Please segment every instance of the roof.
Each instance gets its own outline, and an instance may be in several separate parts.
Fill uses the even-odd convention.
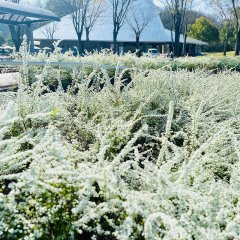
[[[153,14],[150,22],[145,28],[142,33],[140,37],[140,42],[151,43],[166,43],[171,42],[171,35],[170,31],[165,29],[163,25],[153,0],[136,0],[136,6],[141,8],[145,11],[149,11]],[[107,2],[106,4],[104,13],[105,14],[98,19],[89,36],[90,41],[103,42],[113,42],[113,30],[112,11],[111,6],[109,6]],[[54,36],[54,40],[77,41],[77,35],[74,28],[71,14],[62,18],[60,23],[58,23]],[[117,38],[118,42],[136,42],[136,38],[134,33],[132,29],[126,24],[120,29],[120,30]],[[45,33],[46,29],[52,28],[54,23],[50,23],[47,27],[44,26],[34,31],[34,39],[39,40],[47,40],[47,34]],[[206,43],[191,38],[187,38],[188,43],[202,45],[206,45]],[[85,31],[82,36],[82,40],[85,41],[86,37]],[[183,42],[183,37],[182,35],[180,41]]]
[[[36,22],[53,21],[60,21],[60,20],[57,15],[50,11],[40,8],[33,7],[20,5],[15,3],[9,2],[2,0],[0,0],[0,23],[11,24],[17,25],[18,24],[28,24]]]
[[[205,46],[209,45],[208,43],[192,38],[188,36],[187,39],[187,43],[189,44],[200,45]],[[180,43],[183,43],[184,41],[184,35],[181,34],[180,37]],[[171,31],[166,29],[167,34],[169,35],[171,39],[172,39],[171,35]],[[175,32],[172,32],[173,33],[173,37],[175,37]]]

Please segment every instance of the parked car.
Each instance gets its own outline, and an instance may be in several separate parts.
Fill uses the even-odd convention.
[[[5,60],[12,59],[11,55],[13,52],[14,48],[11,47],[6,45],[2,45],[4,46],[0,46],[0,61],[3,60]]]
[[[13,47],[8,46],[6,45],[2,45],[4,46],[0,46],[0,55],[8,56],[12,54],[13,50]]]
[[[160,51],[159,53],[158,49],[154,48],[150,48],[152,49],[148,49],[148,51],[147,56],[152,57],[156,57],[160,55]]]

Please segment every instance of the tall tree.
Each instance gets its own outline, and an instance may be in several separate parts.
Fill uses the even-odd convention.
[[[190,9],[186,11],[183,25],[188,24],[194,24],[197,18],[202,17],[202,16],[210,18],[210,14],[204,13],[200,11],[197,11],[193,9]],[[160,17],[165,28],[171,30],[172,18],[171,13],[167,7],[163,7],[165,8],[159,8],[159,11]],[[182,30],[182,33],[184,33],[184,27]]]
[[[195,0],[163,0],[162,2],[169,11],[171,15],[171,21],[173,28],[175,37],[174,38],[174,55],[175,57],[179,57],[180,55],[180,36],[183,29],[184,19],[185,21],[186,12],[190,10],[192,7],[193,1]]]
[[[55,43],[54,42],[54,37],[55,33],[57,30],[58,22],[53,22],[53,23],[45,25],[43,28],[43,33],[48,40],[50,40],[51,44]],[[53,45],[52,46],[53,48]]]
[[[191,9],[187,9],[183,23],[182,32],[180,33],[182,33],[184,37],[184,41],[183,45],[182,54],[183,56],[186,55],[186,47],[187,39],[189,28],[190,25],[195,23],[195,20],[201,16],[210,17],[210,14],[207,14],[200,11],[196,11],[196,10],[189,8]],[[159,13],[163,24],[165,28],[170,30],[172,34],[172,49],[174,44],[174,39],[173,35],[174,27],[172,20],[172,16],[170,11],[169,11],[168,7],[158,9],[160,10]]]
[[[219,32],[217,27],[213,22],[213,21],[205,17],[199,17],[194,24],[190,26],[189,36],[207,42],[211,44],[214,44],[219,42]]]
[[[230,0],[232,5],[235,21],[236,37],[235,52],[235,56],[238,56],[240,53],[240,30],[239,19],[240,17],[238,9],[239,7],[239,0]]]
[[[189,31],[189,26],[195,23],[196,19],[200,17],[204,16],[204,14],[200,12],[196,11],[189,9],[191,10],[187,10],[185,16],[183,24],[182,35],[183,33],[183,41],[182,56],[186,56],[187,52],[187,39]]]
[[[103,14],[105,10],[105,2],[104,0],[100,0],[94,1],[92,0],[89,4],[86,14],[86,15],[85,19],[84,24],[86,35],[87,51],[89,47],[89,37],[90,33],[92,30],[97,21]]]
[[[113,28],[113,34],[114,52],[116,53],[118,52],[117,41],[117,37],[120,30],[124,24],[128,13],[129,9],[135,0],[109,0],[112,10]]]
[[[62,2],[69,14],[71,14],[74,27],[75,30],[77,35],[78,41],[78,49],[80,53],[83,53],[82,42],[82,37],[84,29],[84,24],[86,19],[87,13],[88,8],[90,3],[90,0],[59,0],[60,5]]]
[[[233,15],[231,9],[231,2],[227,0],[208,0],[208,1],[210,5],[213,9],[216,14],[217,12],[217,18],[220,23],[221,33],[221,37],[224,45],[223,54],[225,57],[229,40],[232,29],[231,24],[232,26]]]
[[[151,11],[154,9],[145,9],[137,4],[134,4],[130,9],[127,18],[127,23],[134,33],[136,38],[136,48],[139,49],[140,37],[142,33],[149,23],[153,17],[154,13]]]
[[[235,34],[235,56],[238,56],[240,53],[240,22],[239,24],[240,18],[240,10],[239,12],[240,4],[240,0],[208,0],[214,7],[215,5],[215,9],[218,8],[218,10],[222,16],[220,17],[224,17],[224,14],[227,14],[228,16],[232,14],[234,20]],[[226,21],[225,22],[226,24]]]
[[[82,40],[82,36],[85,29],[86,33],[86,37],[87,43],[89,40],[89,35],[95,24],[100,16],[101,16],[105,9],[104,6],[105,1],[103,0],[47,0],[46,3],[46,8],[53,11],[61,17],[62,17],[66,15],[71,14],[73,22],[74,27],[77,35],[78,41],[78,48],[80,53],[83,53]]]
[[[46,6],[49,10],[53,10],[53,7],[56,11],[55,12],[59,13],[60,16],[65,16],[63,15],[71,14],[73,25],[77,36],[78,42],[78,49],[80,53],[83,53],[82,42],[82,37],[84,29],[84,23],[86,18],[87,12],[90,2],[90,0],[47,0]]]

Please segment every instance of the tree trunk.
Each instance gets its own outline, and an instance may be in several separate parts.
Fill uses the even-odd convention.
[[[138,34],[136,34],[136,44],[137,56],[140,57],[141,56],[140,45],[140,35]]]
[[[81,41],[82,34],[80,33],[77,34],[78,40],[78,50],[80,55],[84,54],[83,53],[82,46],[82,39]]]
[[[180,55],[180,33],[179,29],[176,29],[175,32],[175,36],[174,51],[174,55],[175,57],[179,57]]]
[[[239,24],[237,24],[237,34],[236,38],[235,51],[235,56],[239,56],[239,52],[240,48],[239,50],[240,46],[240,33]]]
[[[240,35],[239,22],[239,18],[237,9],[236,5],[235,0],[232,0],[232,4],[234,12],[236,23],[236,37],[235,52],[235,56],[238,56],[239,54],[239,45]]]
[[[228,45],[229,35],[228,29],[227,27],[227,31],[224,43],[224,47],[223,56],[226,56],[227,49]]]
[[[89,51],[90,51],[90,39],[89,38],[90,32],[89,28],[86,28],[86,50]]]
[[[186,56],[186,49],[187,35],[188,27],[186,23],[185,28],[184,39],[183,46],[182,55],[185,56]]]
[[[174,43],[173,30],[173,26],[171,26],[171,42],[170,51],[173,52],[174,48]]]
[[[114,53],[118,53],[117,39],[117,35],[115,32],[113,35],[113,43],[114,45],[113,49]]]
[[[176,16],[175,29],[175,36],[174,51],[174,55],[175,57],[179,57],[180,55],[180,40],[181,28],[180,30],[181,26],[181,22],[180,15],[179,12]]]
[[[114,46],[113,50],[115,54],[116,52],[118,55],[118,49],[117,38],[118,32],[117,27],[114,23],[113,37],[113,42]]]
[[[137,33],[136,38],[136,49],[139,49],[140,45],[140,37]]]

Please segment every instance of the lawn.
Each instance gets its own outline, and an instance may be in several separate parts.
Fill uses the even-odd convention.
[[[63,61],[90,61],[97,66],[74,67],[70,69],[48,66],[42,67],[30,67],[25,63],[20,70],[22,77],[17,92],[0,93],[0,239],[9,240],[17,239],[66,240],[82,239],[87,240],[152,240],[156,239],[177,240],[183,239],[210,240],[238,239],[240,232],[239,222],[240,194],[240,103],[240,73],[233,71],[208,71],[208,58],[203,59],[205,65],[193,71],[186,68],[176,69],[157,67],[157,60],[130,56],[121,57],[97,54],[81,59],[57,53],[52,59]],[[102,66],[108,62],[129,65],[128,69],[107,70]],[[188,66],[195,63],[193,57],[178,61]],[[30,59],[40,60],[42,55]]]
[[[203,55],[206,56],[216,58],[220,58],[224,57],[222,52],[214,52],[212,53],[208,52],[204,52]],[[234,51],[228,51],[226,55],[226,57],[234,57]]]

